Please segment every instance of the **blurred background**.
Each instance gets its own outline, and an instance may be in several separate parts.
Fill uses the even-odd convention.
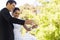
[[[34,22],[39,26],[36,28],[31,30],[30,32],[31,36],[33,34],[37,39],[38,40],[60,40],[60,0],[14,0],[18,3],[17,4],[16,6],[20,8],[22,15],[21,13],[20,18],[26,20],[26,19],[30,19],[34,20]],[[0,8],[1,10],[4,6],[5,8],[5,4],[7,0],[1,0],[0,3]],[[22,31],[22,35],[23,35],[27,32],[26,31],[23,27],[21,33]]]

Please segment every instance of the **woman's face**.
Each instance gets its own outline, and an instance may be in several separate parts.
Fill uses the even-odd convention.
[[[13,14],[14,17],[17,18],[19,17],[20,11],[18,10],[16,10]]]

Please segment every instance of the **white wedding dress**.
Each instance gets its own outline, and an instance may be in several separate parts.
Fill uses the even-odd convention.
[[[13,24],[14,26],[14,40],[23,40],[22,37],[21,30],[22,26],[18,24]]]
[[[32,35],[28,32],[24,35],[23,40],[37,40],[35,36]]]
[[[18,24],[13,24],[14,26],[14,40],[36,40],[36,37],[30,34],[29,32],[25,33],[25,35],[23,37],[21,33],[22,26]]]
[[[14,40],[23,40],[21,32],[22,26],[19,24],[17,24],[13,23],[14,29],[13,28],[14,36]],[[12,12],[10,12],[10,14],[13,18],[14,16],[12,14]],[[20,19],[19,16],[18,19]]]

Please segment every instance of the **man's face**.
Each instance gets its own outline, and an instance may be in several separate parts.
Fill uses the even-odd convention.
[[[16,4],[14,3],[10,4],[9,2],[10,11],[12,11],[15,7]]]

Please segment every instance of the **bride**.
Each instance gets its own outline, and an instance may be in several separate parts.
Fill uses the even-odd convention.
[[[20,33],[22,26],[21,25],[13,23],[14,28],[13,32],[14,30],[14,40],[24,40],[22,38],[21,31]],[[12,15],[14,18],[18,18],[20,13],[20,9],[19,8],[15,8],[13,11]]]
[[[31,40],[31,38],[34,40],[36,38],[32,38],[33,36],[31,34],[27,33],[26,34],[23,38],[21,32],[22,27],[21,25],[13,23],[14,27],[14,31],[13,29],[14,33],[14,40],[28,40],[26,39]],[[18,18],[20,13],[20,9],[16,7],[13,11],[12,16],[12,17],[17,18]],[[31,31],[31,28],[29,28],[25,25],[22,26],[27,30],[27,31]],[[32,29],[35,28],[35,25],[33,25]],[[28,37],[29,35],[29,39]],[[27,35],[28,35],[28,36],[27,37]]]
[[[23,38],[21,32],[22,25],[17,24],[13,23],[14,27],[14,31],[13,29],[14,33],[14,40],[23,40]],[[12,16],[12,17],[17,18],[18,18],[20,13],[20,9],[16,7],[13,11]],[[23,26],[25,29],[29,31],[31,29],[29,29],[25,26]]]

